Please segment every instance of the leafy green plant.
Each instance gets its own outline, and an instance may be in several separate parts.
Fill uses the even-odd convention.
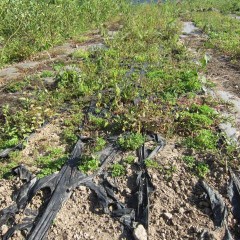
[[[202,129],[204,130],[201,130],[197,131],[195,136],[186,138],[187,139],[183,142],[185,143],[187,147],[194,148],[200,150],[216,150],[217,146],[218,136],[215,134],[210,130]]]
[[[81,163],[78,168],[80,168],[78,169],[85,173],[94,171],[98,169],[100,164],[100,163],[99,159],[94,156],[83,156],[81,160]]]
[[[196,161],[196,159],[192,156],[185,156],[184,155],[183,160],[190,169],[193,169],[195,165]]]
[[[191,113],[187,111],[182,111],[184,112],[181,112],[179,117],[178,120],[178,124],[177,122],[178,128],[179,128],[183,131],[189,131],[191,132],[200,129],[209,127],[214,123],[212,119],[207,116],[203,114],[195,113]]]
[[[128,156],[124,158],[124,162],[125,162],[129,164],[135,163],[134,162],[136,158],[136,157],[132,155],[128,155]]]
[[[100,137],[99,136],[96,140],[95,146],[94,150],[97,151],[101,151],[105,146],[107,142],[102,138]]]
[[[96,125],[97,128],[102,129],[106,128],[107,127],[109,123],[108,120],[105,119],[101,117],[97,117],[93,115],[90,114],[89,117],[90,122],[91,122],[95,125]]]
[[[89,52],[86,50],[79,49],[77,50],[74,52],[73,51],[72,57],[76,59],[88,59],[89,57]]]
[[[118,163],[114,164],[113,164],[111,168],[111,171],[112,177],[117,177],[121,176],[125,174],[125,167],[122,165]]]
[[[200,162],[196,165],[196,171],[198,176],[203,178],[207,177],[206,176],[210,171],[209,167],[206,163]]]
[[[13,93],[18,92],[22,90],[24,88],[29,84],[27,80],[23,81],[21,81],[12,83],[6,87],[6,91],[9,92]]]
[[[67,156],[61,148],[51,148],[47,151],[46,155],[38,157],[36,161],[37,162],[37,166],[41,169],[37,175],[39,179],[47,175],[49,175],[55,172],[60,170],[62,166],[66,161],[67,160]]]
[[[0,171],[0,179],[2,178],[6,178],[6,179],[11,177],[12,176],[12,172],[11,171],[14,167],[18,166],[18,163],[16,162],[9,162],[11,163],[7,163],[1,166]]]
[[[135,150],[141,146],[145,141],[145,137],[140,133],[132,133],[119,137],[118,142],[119,146],[124,150]]]
[[[153,168],[160,169],[161,168],[158,162],[152,159],[146,159],[144,162],[147,168]]]

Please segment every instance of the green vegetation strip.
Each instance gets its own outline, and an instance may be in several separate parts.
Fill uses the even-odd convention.
[[[89,1],[85,0],[80,1],[76,0],[45,0],[41,1],[27,0],[17,0],[11,1],[5,0],[1,0],[0,5],[0,67],[5,64],[10,62],[22,60],[36,52],[47,49],[52,46],[62,43],[66,39],[73,38],[82,32],[100,26],[103,22],[108,20],[110,17],[115,16],[121,11],[125,9],[126,4],[124,0],[93,0]]]
[[[194,0],[196,1],[184,1],[180,8],[182,12],[182,17],[194,21],[198,27],[204,31],[208,36],[208,40],[205,47],[209,47],[217,49],[224,53],[236,58],[240,57],[240,19],[236,19],[230,15],[234,13],[240,15],[240,2],[235,0],[227,1],[220,0],[220,1],[215,0],[215,1],[206,0],[204,1]]]
[[[104,39],[105,48],[99,48],[73,54],[72,67],[66,66],[62,63],[53,66],[53,73],[46,72],[39,76],[30,77],[21,82],[11,84],[5,91],[10,92],[15,92],[19,97],[1,108],[0,149],[13,146],[27,136],[44,122],[54,117],[61,118],[62,126],[62,142],[72,147],[81,131],[80,126],[84,125],[84,130],[91,136],[98,136],[97,140],[89,150],[79,167],[83,172],[94,171],[100,163],[95,155],[106,143],[104,136],[109,135],[121,135],[117,144],[124,150],[136,150],[144,141],[144,137],[140,135],[141,130],[157,132],[169,137],[180,134],[183,138],[182,144],[188,148],[195,149],[196,154],[202,153],[198,158],[198,162],[204,162],[206,154],[213,154],[221,164],[225,161],[234,157],[235,152],[225,143],[219,148],[218,140],[222,137],[217,131],[220,119],[216,114],[214,108],[216,103],[210,98],[202,95],[202,83],[198,73],[199,68],[188,55],[188,51],[180,41],[181,27],[174,4],[156,5],[141,5],[133,6],[126,4],[114,9],[118,18],[101,26],[102,35]],[[65,162],[63,153],[53,158],[59,159],[52,169],[48,159],[38,157],[35,165],[43,169],[38,174],[42,176],[59,168],[59,164]],[[13,161],[11,158],[0,162],[2,177]],[[112,40],[107,34],[109,25],[114,23],[119,30]],[[123,174],[122,168],[115,164],[112,169],[112,176],[119,176]],[[56,79],[53,87],[46,86],[44,79],[47,75]],[[108,8],[104,8],[102,19],[106,19]],[[151,161],[145,163],[150,167],[159,167]],[[93,23],[98,24],[100,19],[95,19]],[[132,158],[128,158],[126,162],[132,162]]]

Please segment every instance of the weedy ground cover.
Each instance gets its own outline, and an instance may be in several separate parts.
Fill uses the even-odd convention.
[[[3,0],[0,4],[0,67],[9,62],[22,60],[36,52],[47,49],[52,46],[62,43],[66,39],[72,38],[82,32],[99,26],[113,16],[116,16],[125,9],[125,1],[120,0],[116,1],[107,0],[101,1],[97,0],[87,1],[68,0],[64,1],[59,0],[55,1],[35,1],[21,0],[11,1]]]
[[[217,144],[219,137],[217,131],[218,118],[210,104],[203,102],[201,78],[198,74],[199,66],[193,62],[186,48],[179,40],[181,32],[181,24],[175,4],[155,5],[142,5],[132,6],[125,4],[123,14],[118,16],[117,23],[115,18],[100,26],[106,48],[97,48],[86,51],[79,51],[72,55],[72,62],[70,68],[63,63],[53,66],[53,71],[43,73],[30,79],[21,81],[8,87],[5,91],[18,93],[19,98],[1,108],[0,149],[13,146],[20,142],[43,123],[53,118],[61,118],[62,134],[62,142],[70,148],[76,141],[83,130],[90,136],[97,137],[79,167],[83,172],[95,171],[99,165],[99,160],[92,154],[101,150],[106,144],[105,135],[122,135],[118,140],[118,145],[125,150],[134,150],[143,144],[145,138],[141,134],[141,130],[158,132],[168,137],[175,135],[184,136],[184,146],[194,149],[198,152],[218,152]],[[111,6],[116,6],[111,1],[99,12],[93,10],[101,3],[95,0],[92,9],[89,3],[83,1],[84,11],[89,8],[95,14],[90,26],[97,26],[110,17],[108,12]],[[64,155],[59,157],[51,156],[56,159],[52,166],[47,157],[39,158],[36,162],[37,167],[43,168],[39,175],[44,175],[57,170],[64,161]],[[119,29],[113,39],[107,35],[109,26],[114,22]],[[44,82],[45,76],[52,76],[55,80],[55,86],[49,89]],[[116,177],[123,174],[121,165],[113,166],[112,175]],[[151,159],[145,163],[149,167],[159,168],[158,164]],[[8,159],[0,164],[7,168],[13,158]],[[117,13],[123,8],[121,4],[113,10]],[[205,165],[201,165],[203,169],[201,174],[205,176]],[[134,159],[130,158],[125,161],[131,163]],[[86,20],[90,16],[85,13]]]
[[[210,0],[201,1],[195,0],[197,1],[184,1],[180,8],[182,9],[183,18],[189,19],[195,22],[197,26],[205,32],[208,36],[207,47],[211,47],[220,50],[220,51],[233,57],[234,58],[238,58],[240,53],[240,48],[239,50],[240,42],[240,21],[229,14],[240,14],[240,5],[239,1],[208,1]]]
[[[185,10],[188,9],[186,10],[197,12],[202,11],[200,12],[209,11],[213,11],[211,10],[218,11],[224,13],[236,13],[240,12],[240,4],[238,0],[201,0],[203,1],[197,0],[193,0],[195,1],[190,0],[186,0],[181,3],[184,5]]]

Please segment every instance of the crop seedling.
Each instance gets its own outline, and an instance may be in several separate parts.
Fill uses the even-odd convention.
[[[100,164],[100,163],[99,159],[94,156],[83,156],[81,160],[81,162],[78,168],[80,168],[78,169],[85,173],[92,172],[98,169]]]
[[[195,136],[186,138],[187,139],[183,142],[185,143],[187,147],[194,148],[200,150],[216,150],[217,146],[218,136],[211,131],[211,130],[204,129],[202,130],[197,131]]]
[[[99,137],[96,139],[96,141],[94,150],[97,151],[101,151],[104,147],[106,144],[106,142],[103,138]]]
[[[147,168],[152,168],[161,169],[161,168],[158,162],[152,159],[146,159],[144,162]]]
[[[206,163],[200,162],[196,165],[196,171],[198,176],[202,178],[205,178],[206,176],[210,171],[209,167]]]
[[[111,173],[112,177],[117,177],[121,176],[125,174],[125,167],[122,165],[118,163],[114,164],[113,164],[111,168]]]
[[[144,136],[140,133],[131,133],[120,137],[118,140],[118,143],[120,147],[124,150],[135,150],[144,144],[145,140],[145,136]]]
[[[134,162],[136,158],[136,157],[132,155],[128,155],[128,156],[124,158],[124,162],[125,162],[129,164],[135,163]]]

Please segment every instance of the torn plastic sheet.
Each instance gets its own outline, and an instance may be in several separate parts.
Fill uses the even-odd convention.
[[[231,202],[232,206],[232,211],[235,218],[237,219],[238,223],[240,223],[240,181],[236,174],[230,169],[230,174],[231,178],[230,183],[228,187],[228,196]]]
[[[220,194],[216,191],[211,188],[205,181],[201,181],[200,184],[201,186],[207,194],[211,204],[211,208],[213,212],[213,220],[216,227],[223,227],[226,221],[227,213],[227,209],[226,205],[223,200]]]
[[[227,216],[228,214],[226,205],[223,199],[219,193],[211,188],[205,181],[201,181],[200,184],[208,196],[209,200],[210,200],[211,208],[213,212],[214,219],[213,219],[215,227],[224,227],[225,229],[225,234],[223,238],[223,240],[233,240],[233,238],[228,228],[227,220]]]
[[[0,212],[0,226],[7,223],[12,226],[3,237],[3,240],[7,240],[13,235],[16,230],[24,230],[26,235],[26,239],[31,240],[41,240],[45,238],[54,218],[64,203],[70,196],[72,190],[81,185],[85,185],[95,192],[98,198],[100,204],[103,208],[104,212],[109,214],[113,217],[118,219],[125,227],[131,233],[136,223],[142,223],[147,230],[148,226],[149,196],[154,188],[144,162],[145,158],[151,158],[165,145],[165,141],[157,134],[147,135],[147,140],[153,141],[157,143],[156,148],[151,151],[143,146],[137,151],[139,160],[139,170],[136,182],[137,185],[135,193],[137,201],[130,207],[120,202],[115,196],[114,192],[118,189],[104,177],[101,185],[97,185],[91,180],[97,175],[101,174],[107,163],[111,162],[114,158],[118,150],[111,144],[105,149],[99,153],[101,166],[95,174],[88,176],[84,174],[77,169],[77,165],[82,153],[84,145],[83,141],[89,141],[89,139],[83,139],[78,141],[67,163],[62,168],[59,173],[52,174],[41,179],[37,179],[22,165],[12,170],[21,180],[25,182],[13,196],[14,204]],[[37,193],[39,191],[47,188],[50,192],[48,199],[45,199],[44,207],[41,213],[30,213],[30,217],[25,218],[21,224],[15,223],[15,215],[20,212],[24,212],[25,216],[28,209],[26,209],[28,204]],[[112,142],[115,142],[114,137]]]
[[[3,237],[3,240],[7,240],[14,234],[15,230],[26,230],[26,239],[31,240],[41,240],[45,238],[49,228],[56,215],[61,208],[63,204],[70,196],[73,189],[88,182],[91,182],[92,178],[98,173],[88,176],[77,170],[78,161],[81,156],[84,144],[80,139],[75,146],[71,156],[66,164],[62,168],[59,173],[57,173],[50,175],[38,180],[38,179],[30,174],[25,167],[21,166],[18,167],[13,170],[22,180],[27,181],[14,195],[15,204],[1,211],[0,216],[0,226],[7,223],[11,223],[12,226]],[[25,223],[19,224],[15,224],[15,215],[20,211],[26,210],[26,205],[30,202],[37,192],[44,189],[50,189],[50,196],[45,203],[43,211],[35,216],[32,215],[32,218],[25,219]],[[112,145],[104,152],[106,157],[102,160],[102,165],[99,170],[100,173],[105,166],[107,161],[109,161],[113,158],[116,151]]]
[[[147,229],[149,224],[149,201],[150,193],[154,191],[154,187],[145,165],[144,160],[154,157],[165,145],[165,141],[160,135],[156,134],[151,134],[147,135],[147,141],[153,141],[157,143],[157,145],[154,150],[147,149],[144,145],[137,150],[139,171],[136,180],[136,188],[131,199],[124,206],[115,196],[113,192],[117,190],[105,177],[100,187],[92,183],[86,183],[87,186],[95,192],[99,200],[99,202],[103,207],[105,212],[109,212],[110,215],[119,219],[120,222],[123,223],[127,231],[132,231],[137,224],[140,223]],[[111,212],[109,209],[110,205],[113,209]]]
[[[234,240],[234,239],[231,234],[227,226],[226,225],[225,232],[225,236],[224,234],[223,240]]]
[[[18,150],[22,150],[23,148],[23,144],[21,143],[17,145],[16,146],[11,148],[7,148],[1,151],[0,152],[0,158],[4,158],[8,157],[10,152]]]

